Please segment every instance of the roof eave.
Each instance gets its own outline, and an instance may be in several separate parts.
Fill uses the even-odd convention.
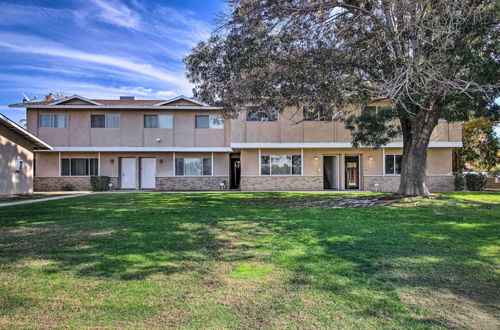
[[[53,150],[53,147],[48,144],[34,135],[30,133],[25,129],[20,126],[8,118],[1,114],[0,115],[0,122],[4,124],[7,128],[9,128],[13,130],[19,135],[32,142],[33,144],[41,149],[46,150]]]

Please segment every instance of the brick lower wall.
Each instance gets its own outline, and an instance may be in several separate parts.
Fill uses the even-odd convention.
[[[72,186],[74,190],[78,191],[83,190],[91,190],[90,177],[34,177],[34,191],[60,191],[64,190],[63,186]],[[113,184],[112,189],[117,189],[118,185],[118,177],[110,177],[110,182]]]
[[[62,187],[67,186],[71,186],[74,188],[71,190],[89,190],[91,189],[89,177],[34,177],[34,191],[57,191],[66,190]]]
[[[204,177],[156,177],[156,190],[171,190],[175,191],[188,190],[220,190],[220,181],[224,180],[226,183],[226,189],[230,188],[229,187],[229,177],[225,176],[208,176]]]
[[[323,190],[323,176],[241,176],[240,186],[242,191],[306,191]]]
[[[363,178],[364,188],[366,190],[372,191],[391,192],[396,192],[399,188],[400,180],[400,176],[366,176]],[[431,192],[450,191],[454,191],[454,179],[452,175],[448,176],[426,176],[426,182],[427,186]],[[377,182],[379,184],[378,188],[374,186]]]

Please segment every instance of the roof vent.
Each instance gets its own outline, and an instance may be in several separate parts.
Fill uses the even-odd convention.
[[[120,100],[135,100],[135,96],[120,96]]]

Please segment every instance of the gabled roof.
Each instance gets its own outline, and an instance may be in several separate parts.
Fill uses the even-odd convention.
[[[50,105],[56,105],[70,101],[76,99],[86,102],[93,105],[102,105],[101,103],[85,98],[76,94],[75,95],[47,104]]]
[[[34,145],[41,149],[52,150],[53,148],[48,144],[34,135],[30,133],[26,130],[5,116],[1,114],[0,115],[0,123],[17,134],[32,142]]]
[[[193,98],[190,98],[183,95],[180,95],[180,96],[155,104],[155,106],[162,106],[167,105],[170,103],[172,103],[181,100],[185,100],[192,103],[202,106],[209,106],[209,105]]]
[[[70,109],[92,108],[95,109],[120,109],[124,110],[129,109],[168,110],[186,109],[187,110],[220,110],[221,108],[207,104],[193,98],[187,97],[182,95],[168,100],[134,99],[89,99],[76,95],[64,99],[55,101],[53,100],[45,100],[33,102],[10,104],[9,107],[16,108],[47,109],[63,108]],[[73,100],[80,101],[73,104]]]

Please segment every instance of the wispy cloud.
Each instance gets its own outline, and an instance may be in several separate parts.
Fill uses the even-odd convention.
[[[219,8],[219,0],[205,0],[197,2],[142,0],[87,0],[53,1],[32,0],[4,2],[0,7],[0,94],[0,106],[21,101],[22,91],[31,96],[36,95],[40,98],[49,92],[58,92],[68,95],[77,93],[90,98],[116,98],[121,95],[133,95],[140,98],[167,99],[180,94],[190,95],[191,86],[185,77],[185,67],[181,60],[196,43],[208,37],[211,29],[211,12]],[[3,107],[0,111],[15,116],[21,116],[23,112]]]
[[[126,5],[120,1],[112,0],[89,0],[89,2],[95,5],[98,12],[96,17],[100,19],[104,23],[109,23],[128,28],[138,29],[141,23],[141,19],[140,15],[131,9]]]
[[[43,46],[43,40],[35,45],[26,45],[13,42],[3,41],[7,36],[0,34],[0,47],[16,52],[35,54],[67,58],[82,61],[91,62],[114,67],[130,71],[142,75],[158,79],[162,81],[176,85],[183,89],[187,88],[189,85],[185,77],[181,75],[172,73],[147,63],[138,63],[124,58],[113,56],[84,52],[67,48],[63,46]]]

